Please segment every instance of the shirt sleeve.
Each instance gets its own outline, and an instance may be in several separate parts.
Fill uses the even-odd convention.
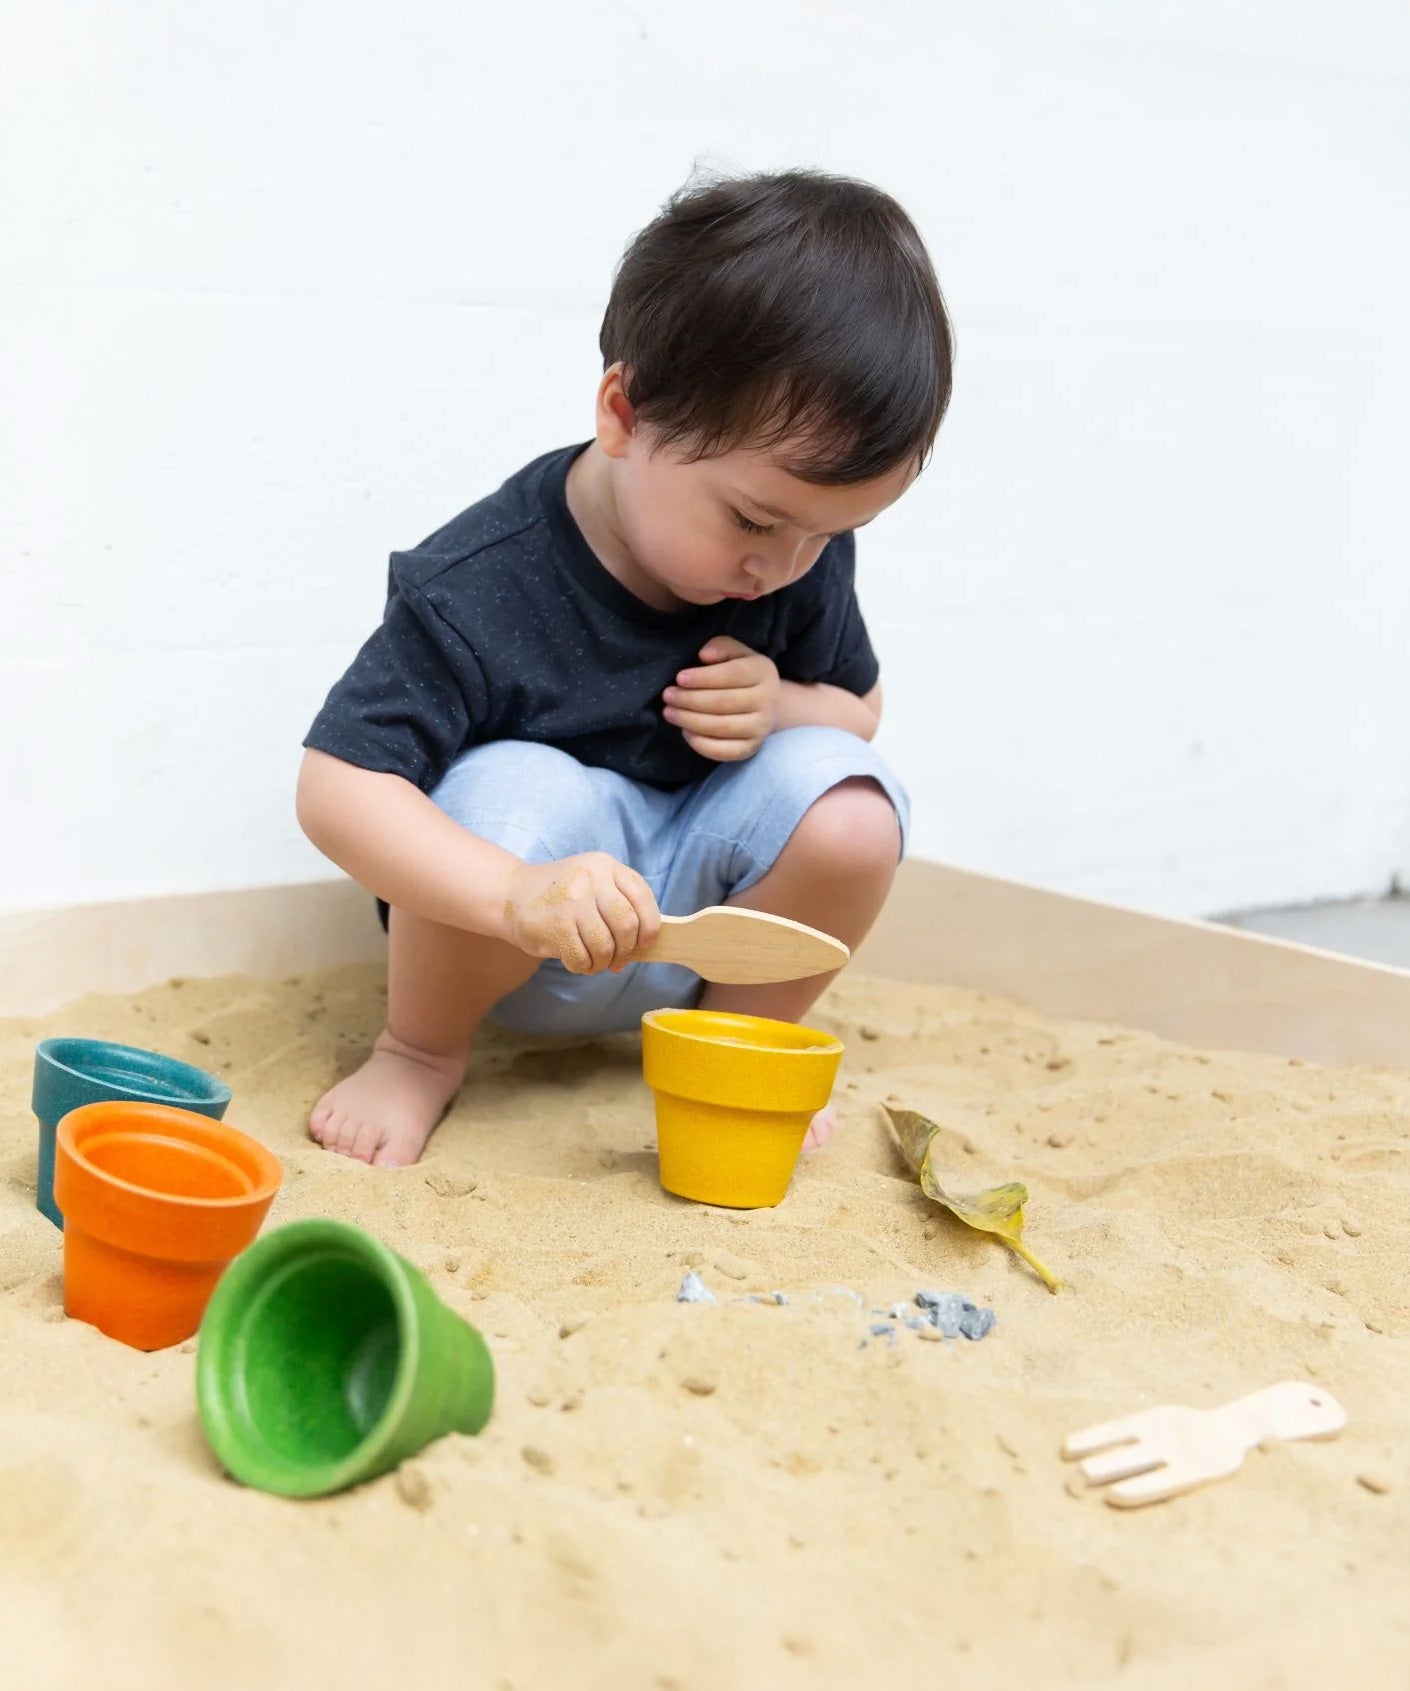
[[[878,683],[879,667],[855,593],[855,539],[851,533],[833,539],[824,555],[798,586],[813,589],[788,619],[783,650],[776,662],[782,679],[803,683],[827,683],[864,697]]]
[[[390,594],[384,619],[329,694],[303,744],[369,770],[400,775],[425,792],[434,787],[455,758],[474,743],[487,717],[487,689],[481,665],[467,641],[442,618],[419,588],[400,579],[394,555]]]

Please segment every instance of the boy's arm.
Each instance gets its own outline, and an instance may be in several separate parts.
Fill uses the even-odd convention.
[[[412,783],[398,775],[369,770],[310,747],[305,753],[297,787],[297,815],[308,838],[356,881],[394,906],[429,920],[512,944],[533,958],[557,958],[570,972],[584,974],[622,966],[637,949],[651,946],[660,930],[660,915],[653,893],[638,873],[604,853],[591,852],[545,864],[529,864],[455,823]]]
[[[866,740],[873,739],[879,725],[882,706],[882,688],[879,680],[865,696],[859,696],[839,687],[824,683],[806,684],[780,679],[775,730],[808,725],[833,726],[847,730]]]
[[[365,769],[315,749],[306,750],[298,781],[296,805],[299,823],[313,844],[355,880],[384,900],[419,916],[477,934],[501,938],[505,932],[505,908],[511,877],[525,865],[513,854],[468,832],[439,810],[429,797],[402,776]]]

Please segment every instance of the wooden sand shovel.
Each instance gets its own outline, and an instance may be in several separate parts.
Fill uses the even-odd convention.
[[[723,984],[761,984],[808,977],[838,970],[851,958],[848,946],[826,934],[793,920],[742,907],[715,906],[684,917],[663,916],[660,934],[653,946],[635,952],[627,961],[672,963],[686,966],[706,980]]]
[[[1062,1448],[1064,1459],[1081,1459],[1081,1471],[1091,1485],[1119,1481],[1104,1493],[1107,1503],[1120,1507],[1133,1507],[1159,1501],[1237,1472],[1248,1450],[1269,1440],[1333,1438],[1346,1424],[1346,1413],[1325,1389],[1302,1382],[1284,1382],[1207,1411],[1169,1405],[1146,1410],[1086,1429],[1069,1437]]]

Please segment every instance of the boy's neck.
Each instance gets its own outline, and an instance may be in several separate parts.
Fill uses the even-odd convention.
[[[607,571],[634,596],[654,609],[670,611],[681,609],[684,602],[642,568],[623,539],[617,517],[611,462],[595,440],[571,463],[564,488],[569,511],[593,554]]]

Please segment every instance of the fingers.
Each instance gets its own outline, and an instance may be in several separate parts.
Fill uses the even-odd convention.
[[[524,948],[532,955],[547,959],[557,959],[570,973],[583,974],[592,972],[592,956],[579,931],[577,923],[570,918],[564,918],[540,932],[529,931]]]
[[[726,635],[713,637],[701,650],[700,655],[702,661],[708,664],[718,664],[735,658],[756,656],[753,650],[734,637]]]
[[[743,740],[728,740],[686,731],[683,736],[690,747],[704,757],[720,762],[744,761],[754,754],[761,742],[755,739]]]
[[[613,883],[599,894],[599,918],[606,945],[600,943],[594,954],[599,967],[611,967],[625,960],[637,947],[640,922],[635,908]]]
[[[577,934],[587,958],[580,962],[577,958],[571,963],[566,955],[562,960],[570,972],[584,974],[598,973],[612,964],[616,955],[616,942],[611,928],[597,908],[580,916],[577,925]]]
[[[651,943],[659,931],[660,919],[656,901],[644,879],[628,866],[605,856],[594,868],[592,885],[586,896],[592,901],[590,907],[577,913],[576,931],[585,955],[577,964],[562,959],[571,972],[590,974],[607,969],[620,969],[640,947]]]
[[[734,715],[720,715],[676,708],[665,712],[668,721],[685,732],[725,740],[749,740],[758,741],[764,736],[761,718],[757,714]]]
[[[526,866],[508,903],[511,940],[530,956],[557,959],[570,973],[588,975],[622,967],[638,949],[653,942],[660,931],[660,914],[654,895],[640,874],[605,853],[593,852],[543,865]]]
[[[587,907],[578,914],[578,931],[591,959],[590,967],[582,972],[596,973],[621,963],[637,949],[641,918],[635,903],[618,880],[633,873],[614,859],[603,855],[594,861],[590,888],[586,889],[583,902]]]
[[[758,709],[760,702],[760,691],[756,686],[711,688],[694,687],[689,689],[674,687],[665,689],[663,699],[667,711],[684,708],[718,714],[744,714]]]
[[[636,935],[629,949],[633,951],[646,948],[653,944],[660,934],[661,918],[657,901],[648,884],[640,874],[626,865],[619,865],[615,877],[616,886],[633,908],[637,921]]]
[[[752,653],[747,656],[733,659],[702,669],[684,669],[677,674],[676,681],[678,686],[694,690],[713,690],[732,687],[746,687],[759,684],[764,674],[763,666],[770,661]]]

